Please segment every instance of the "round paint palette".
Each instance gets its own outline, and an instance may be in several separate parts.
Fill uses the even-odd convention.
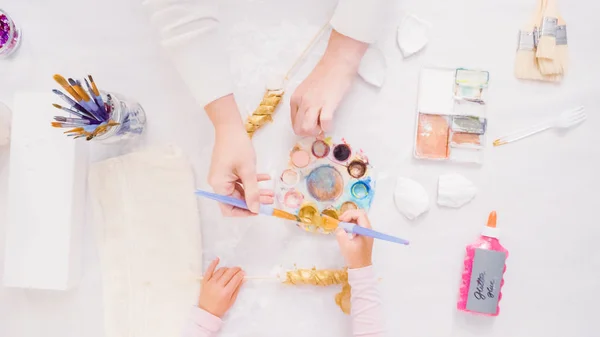
[[[373,170],[362,150],[354,148],[344,141],[334,143],[330,138],[324,139],[304,138],[295,145],[290,153],[288,166],[280,175],[276,192],[278,207],[286,211],[297,215],[301,218],[312,218],[317,214],[323,214],[337,219],[340,214],[350,209],[369,209],[374,195],[375,187],[375,180],[373,176]],[[308,231],[327,234],[331,231],[321,227],[299,222],[298,226]]]

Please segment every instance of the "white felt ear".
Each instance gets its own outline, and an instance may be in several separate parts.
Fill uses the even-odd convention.
[[[368,83],[377,87],[381,87],[385,81],[386,69],[387,68],[385,58],[382,52],[376,46],[371,46],[366,52],[362,59],[358,70],[358,74]]]
[[[470,181],[462,175],[455,173],[440,175],[438,187],[438,196],[437,203],[441,206],[459,208],[471,201],[475,197],[477,190],[476,186]]]
[[[408,58],[423,49],[426,45],[428,43],[431,26],[428,22],[420,19],[414,15],[408,14],[399,26],[397,32],[397,41],[404,58]]]
[[[403,177],[398,177],[394,195],[394,199],[397,209],[410,220],[412,220],[429,210],[430,204],[429,196],[423,186],[417,182],[411,179]]]
[[[10,142],[10,128],[12,120],[12,117],[10,109],[2,103],[0,103],[0,147],[8,145]]]

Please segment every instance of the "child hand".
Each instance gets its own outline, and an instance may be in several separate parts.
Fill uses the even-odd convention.
[[[366,267],[372,265],[372,258],[373,238],[365,236],[358,235],[351,238],[349,236],[343,229],[338,228],[336,232],[336,237],[342,253],[346,261],[348,268],[355,269]],[[364,210],[349,210],[342,214],[339,220],[346,222],[353,222],[363,227],[372,228]]]
[[[238,267],[230,268],[222,267],[215,271],[219,261],[218,257],[210,265],[204,275],[200,297],[198,306],[202,309],[220,318],[222,318],[235,302],[239,291],[244,280],[245,273]]]

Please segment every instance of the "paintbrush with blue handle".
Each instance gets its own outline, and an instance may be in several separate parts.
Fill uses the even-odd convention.
[[[390,242],[392,242],[404,245],[408,245],[409,241],[373,230],[368,228],[362,227],[353,223],[343,222],[327,216],[323,216],[324,224],[329,228],[335,228],[339,227],[343,229],[348,233],[366,236]],[[201,190],[196,190],[195,195],[204,197],[226,204],[245,209],[249,209],[245,201],[229,196],[225,196]],[[304,223],[298,216],[275,208],[269,205],[260,204],[259,214],[270,216],[274,216],[280,218],[294,221]]]

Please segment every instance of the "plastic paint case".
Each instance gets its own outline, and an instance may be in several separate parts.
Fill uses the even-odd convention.
[[[309,138],[300,139],[291,150],[288,164],[277,179],[276,194],[277,207],[293,214],[313,214],[313,208],[317,209],[319,213],[336,218],[345,211],[351,209],[369,209],[375,193],[375,178],[373,169],[364,153],[345,141],[333,142],[330,138],[324,139]],[[307,231],[328,234],[326,230],[302,223],[297,225]]]
[[[486,114],[487,106],[486,102],[489,82],[489,72],[480,70],[457,68],[442,68],[428,67],[421,70],[419,84],[415,132],[414,156],[419,159],[473,163],[482,164],[486,138],[487,124]]]

